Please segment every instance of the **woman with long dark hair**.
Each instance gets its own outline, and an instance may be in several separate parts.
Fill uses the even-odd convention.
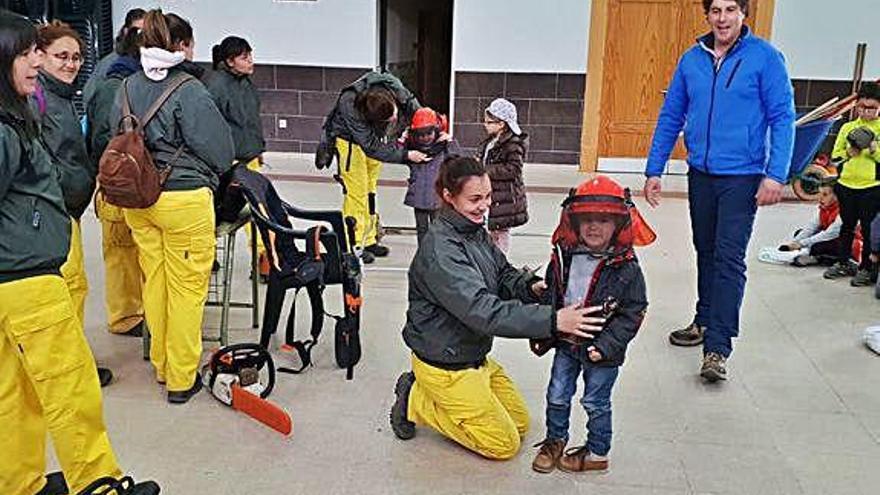
[[[60,270],[68,254],[70,242],[70,220],[52,159],[42,142],[37,122],[29,107],[28,99],[36,90],[41,58],[36,49],[37,31],[28,20],[0,11],[0,230],[3,240],[0,244],[0,423],[7,426],[0,438],[0,450],[7,457],[0,465],[0,493],[18,495],[68,493],[63,481],[65,477],[71,493],[78,493],[101,477],[117,477],[121,474],[104,425],[101,394],[94,361]],[[56,456],[64,473],[51,476],[51,484],[44,478],[47,431],[51,437]],[[158,493],[158,487],[151,483],[155,491],[131,491],[138,494]]]

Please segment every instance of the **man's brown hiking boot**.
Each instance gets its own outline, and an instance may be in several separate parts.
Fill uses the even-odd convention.
[[[673,331],[669,335],[669,342],[673,345],[677,346],[690,347],[703,344],[705,327],[697,324],[696,322],[693,322],[685,328]]]
[[[597,459],[593,458],[587,446],[585,445],[574,449],[570,449],[558,460],[558,466],[560,470],[570,473],[576,473],[590,471],[600,471],[607,470],[609,463],[607,458]]]
[[[714,352],[709,352],[704,355],[701,369],[700,376],[709,382],[714,382],[727,379],[726,362],[726,358],[719,354]]]
[[[542,473],[549,473],[556,469],[558,461],[562,457],[565,446],[565,441],[560,439],[555,440],[549,439],[544,440],[533,447],[541,447],[532,463],[532,469],[537,472]]]

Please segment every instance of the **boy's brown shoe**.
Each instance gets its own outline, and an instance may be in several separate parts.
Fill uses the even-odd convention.
[[[693,322],[685,328],[674,331],[669,334],[669,340],[672,345],[687,347],[696,346],[703,343],[704,337],[705,327],[697,324],[696,322]]]
[[[588,447],[585,445],[580,447],[568,450],[558,461],[558,466],[560,470],[571,473],[575,473],[589,471],[600,471],[607,470],[609,463],[607,459],[598,460],[592,459]]]
[[[551,473],[557,466],[558,461],[562,457],[565,446],[565,441],[560,439],[555,440],[549,439],[544,440],[533,447],[541,447],[532,463],[532,469],[537,472],[542,473]]]

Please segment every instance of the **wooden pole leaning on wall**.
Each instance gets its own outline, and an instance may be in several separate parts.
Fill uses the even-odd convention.
[[[583,172],[596,172],[598,165],[598,158],[600,122],[605,51],[608,24],[609,0],[594,0],[591,7],[591,14],[588,39],[588,55],[581,132],[579,170]]]
[[[851,91],[853,94],[857,93],[861,85],[864,73],[864,65],[866,57],[867,47],[867,43],[858,43],[856,50],[856,55],[855,59]],[[855,107],[850,111],[849,118],[851,120],[855,118]]]

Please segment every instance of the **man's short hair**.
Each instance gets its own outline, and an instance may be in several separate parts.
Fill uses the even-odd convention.
[[[735,0],[738,5],[745,15],[748,16],[749,14],[749,0]],[[708,14],[712,4],[713,4],[714,0],[702,0],[705,15]]]

